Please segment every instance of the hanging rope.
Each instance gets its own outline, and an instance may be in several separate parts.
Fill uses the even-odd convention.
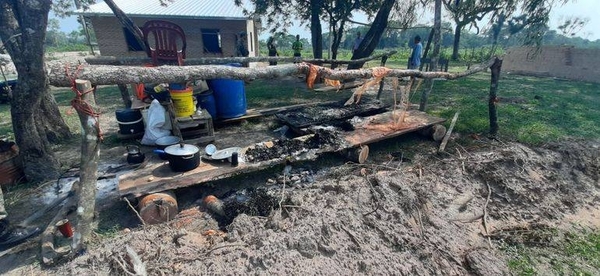
[[[81,91],[77,88],[76,84],[76,80],[83,67],[83,63],[78,65],[76,71],[71,74],[70,75],[68,63],[65,67],[65,72],[66,76],[70,79],[71,87],[72,91],[75,93],[75,97],[71,101],[71,106],[77,111],[90,116],[94,117],[96,121],[95,125],[97,130],[97,136],[101,142],[103,140],[103,136],[100,128],[99,121],[100,113],[95,111],[92,105],[84,100],[83,97],[86,94],[95,92],[97,86],[94,86],[90,89],[86,91]]]

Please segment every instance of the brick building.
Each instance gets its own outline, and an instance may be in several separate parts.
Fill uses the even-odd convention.
[[[241,32],[245,32],[248,36],[247,45],[250,57],[258,55],[258,38],[259,22],[247,17],[243,13],[242,8],[235,6],[234,1],[214,0],[178,0],[171,2],[166,6],[161,6],[158,0],[114,0],[115,4],[141,28],[147,20],[166,20],[181,26],[185,33],[187,46],[186,58],[213,57],[228,57],[236,55],[236,42]],[[146,54],[128,30],[123,27],[114,15],[112,11],[103,1],[91,6],[86,10],[76,12],[90,18],[97,40],[99,50],[103,56],[116,56],[120,57],[135,56],[146,56]]]
[[[517,74],[554,77],[593,82],[600,82],[600,49],[585,49],[575,48],[571,46],[544,46],[538,49],[534,47],[522,47],[512,48],[507,51],[503,62],[502,71],[511,72]]]

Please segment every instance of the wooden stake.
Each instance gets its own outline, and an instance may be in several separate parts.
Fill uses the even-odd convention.
[[[97,175],[99,155],[99,131],[97,118],[80,110],[77,110],[80,120],[82,128],[82,140],[80,170],[80,186],[78,200],[78,206],[76,214],[76,218],[75,229],[73,237],[73,252],[76,253],[83,249],[85,243],[90,237],[92,233],[92,222],[94,217],[96,193]],[[85,92],[92,89],[90,81],[77,79],[76,86],[79,91]],[[93,108],[95,104],[94,93],[86,93],[82,95],[82,100],[86,102]]]
[[[450,137],[456,122],[460,112],[457,111],[454,116],[451,122],[451,124],[443,139],[439,149],[438,152],[443,152]]]
[[[488,106],[489,108],[490,132],[490,136],[494,138],[496,137],[499,128],[497,120],[498,120],[497,115],[496,103],[498,102],[497,97],[498,85],[502,63],[502,60],[496,57],[494,63],[490,66],[491,72],[491,80],[489,98]]]

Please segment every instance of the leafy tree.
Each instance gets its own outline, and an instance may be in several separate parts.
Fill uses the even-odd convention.
[[[482,20],[487,15],[500,9],[503,1],[491,0],[443,0],[443,4],[450,13],[455,25],[453,50],[452,57],[453,60],[457,60],[458,58],[461,35],[462,30],[468,25],[474,25],[478,31],[477,22]]]
[[[70,136],[70,131],[61,116],[54,98],[49,89],[49,85],[45,69],[44,52],[44,42],[46,38],[46,30],[48,22],[48,15],[52,4],[51,0],[12,0],[0,0],[0,37],[15,66],[18,76],[18,83],[11,100],[11,118],[16,141],[20,148],[24,161],[24,171],[29,181],[37,181],[57,177],[59,164],[50,147],[49,141],[56,141]]]

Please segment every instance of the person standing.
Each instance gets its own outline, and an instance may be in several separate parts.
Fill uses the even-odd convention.
[[[294,53],[293,56],[296,58],[295,63],[299,61],[301,57],[301,51],[303,50],[303,46],[301,41],[300,43],[300,36],[298,35],[296,35],[296,41],[292,44],[292,48]]]
[[[3,196],[1,188],[0,191],[0,251],[5,250],[22,242],[31,237],[35,236],[41,232],[41,228],[33,228],[17,227],[11,228],[9,222],[7,218],[7,213],[5,209]]]
[[[276,43],[273,36],[270,36],[267,42],[268,54],[270,57],[274,57],[278,56],[277,50],[276,47]],[[269,61],[269,65],[277,65],[277,61]]]
[[[249,56],[247,35],[246,32],[240,32],[240,33],[237,39],[236,48],[236,56],[241,57],[247,57]],[[243,67],[249,67],[249,62],[245,61],[241,63]]]
[[[358,31],[357,36],[353,43],[353,50],[352,48],[353,55],[355,55],[363,39],[360,32],[359,33]]]
[[[419,35],[416,35],[414,39],[414,44],[413,48],[412,53],[409,60],[409,69],[413,69],[418,70],[420,66],[421,62],[422,49],[421,38]]]

